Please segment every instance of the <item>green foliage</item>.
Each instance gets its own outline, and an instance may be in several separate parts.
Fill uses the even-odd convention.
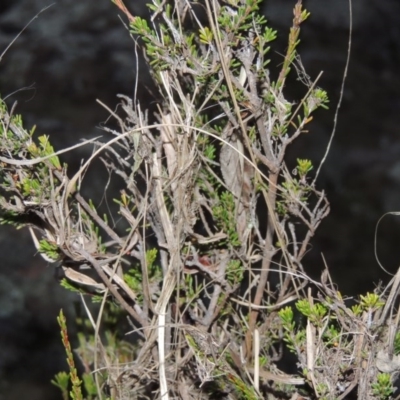
[[[226,275],[229,283],[233,285],[234,286],[242,282],[245,269],[243,267],[240,261],[238,260],[231,260],[228,264]]]
[[[231,381],[236,393],[238,394],[240,399],[249,400],[258,400],[259,398],[254,388],[254,387],[251,386],[247,384],[239,377],[234,375],[230,375],[227,380]]]
[[[43,157],[48,156],[55,153],[54,147],[50,144],[49,140],[49,136],[43,135],[38,137],[39,144],[38,148],[34,142],[30,143],[32,144],[27,148],[33,157]],[[48,159],[51,164],[57,169],[61,169],[61,165],[58,157],[57,156],[53,156]]]
[[[66,319],[61,309],[59,315],[57,318],[60,328],[61,332],[61,336],[63,345],[66,352],[67,358],[66,358],[69,370],[69,374],[57,374],[53,383],[61,389],[63,396],[65,396],[66,387],[67,383],[67,377],[69,377],[72,387],[72,388],[69,394],[72,400],[83,400],[82,387],[82,381],[79,379],[75,365],[74,359],[67,331]]]
[[[60,286],[69,291],[74,293],[87,294],[87,292],[82,288],[65,278],[62,278],[60,282]]]
[[[124,277],[125,281],[128,285],[134,292],[138,292],[140,293],[141,284],[142,280],[142,276],[141,271],[137,268],[133,268],[135,269],[130,269],[127,274],[124,275]],[[139,300],[141,300],[141,297],[139,297]]]
[[[362,308],[360,304],[356,304],[351,307],[351,309],[352,311],[355,316],[360,316],[363,312],[363,306]]]
[[[17,229],[24,227],[26,223],[25,223],[24,219],[20,218],[20,217],[16,211],[10,210],[3,211],[1,216],[0,217],[0,224],[3,225],[9,225],[13,226]],[[0,197],[0,202],[5,201],[4,197]]]
[[[237,231],[236,227],[235,210],[235,200],[233,194],[229,192],[225,191],[221,195],[219,204],[213,207],[213,215],[215,219],[217,226],[225,232],[226,232],[229,238],[229,243],[235,247],[240,246],[240,242]]]
[[[296,302],[296,308],[314,324],[318,326],[322,326],[324,318],[327,312],[326,307],[319,303],[312,304],[306,299],[302,299]]]
[[[182,289],[184,289],[186,293],[186,298],[189,300],[196,298],[198,294],[198,290],[196,290],[195,279],[194,281],[193,275],[189,274],[188,274],[185,276],[185,280],[184,285]]]
[[[339,329],[337,328],[337,324],[330,324],[326,329],[324,333],[324,339],[327,347],[328,346],[333,346],[335,347],[339,345],[339,341],[342,340],[346,340],[346,338],[341,339]]]
[[[60,254],[60,250],[58,245],[56,243],[52,243],[47,240],[43,239],[39,241],[39,252],[44,254],[51,259],[55,261],[59,259]]]
[[[305,329],[298,329],[296,333],[293,311],[291,307],[286,307],[281,309],[278,314],[282,322],[282,327],[284,331],[284,340],[286,343],[288,348],[291,352],[296,353],[298,348],[302,347],[305,342]]]
[[[397,332],[395,336],[394,345],[394,353],[395,355],[399,355],[400,353],[400,332]]]
[[[69,341],[66,331],[66,321],[61,310],[60,312],[59,321],[62,333],[63,343],[67,353],[67,361],[70,368],[70,372],[59,372],[51,382],[60,389],[64,400],[78,398],[76,393],[79,389],[85,394],[84,400],[96,400],[100,398],[98,391],[99,387],[103,388],[108,383],[115,386],[116,382],[111,382],[113,373],[109,369],[102,368],[94,374],[91,370],[96,362],[96,354],[98,351],[98,339],[96,340],[92,325],[88,318],[76,318],[76,322],[78,330],[78,345],[74,352],[79,358],[84,369],[80,380],[78,379]],[[121,315],[121,309],[112,303],[108,303],[104,311],[103,318],[103,323],[105,328],[103,336],[102,352],[116,369],[120,363],[121,367],[131,362],[133,355],[136,351],[136,348],[127,342],[118,338],[121,334],[118,324],[118,320]],[[101,398],[106,399],[116,398],[102,393]],[[68,389],[72,386],[72,390]]]
[[[207,144],[204,148],[204,155],[207,159],[211,160],[211,161],[215,159],[216,155],[216,148],[215,146],[211,144]]]
[[[54,385],[60,389],[61,391],[62,396],[63,400],[69,400],[68,389],[70,377],[68,373],[64,371],[61,371],[55,375],[55,378],[50,382]]]
[[[304,159],[297,159],[297,170],[299,174],[300,178],[304,178],[313,168],[312,162],[310,160]]]
[[[94,382],[93,374],[89,373],[83,373],[82,375],[83,385],[85,389],[86,394],[86,400],[94,400],[98,398],[98,393],[95,381]]]
[[[124,280],[133,291],[137,294],[139,303],[143,300],[142,294],[142,290],[143,278],[142,271],[139,264],[136,264],[135,268],[131,268],[124,276]],[[152,282],[158,282],[161,277],[161,271],[159,267],[156,262],[158,255],[158,250],[155,248],[146,251],[146,269],[149,281]]]
[[[213,39],[213,34],[211,30],[207,27],[205,27],[201,29],[199,33],[201,43],[210,45],[212,43]]]
[[[385,400],[389,399],[394,392],[395,388],[394,388],[392,383],[390,374],[386,373],[379,373],[376,378],[376,380],[371,386],[373,395],[377,397],[377,399],[381,400]]]
[[[364,308],[366,310],[376,310],[384,306],[386,304],[381,300],[379,295],[375,293],[368,293],[364,296],[360,294],[360,306]]]
[[[291,307],[287,306],[287,307],[281,309],[278,314],[282,321],[282,322],[284,329],[293,331],[295,327],[293,311]]]

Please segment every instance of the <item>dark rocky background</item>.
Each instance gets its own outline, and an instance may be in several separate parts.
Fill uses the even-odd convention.
[[[353,41],[350,67],[336,133],[329,156],[319,180],[319,186],[327,191],[332,210],[330,216],[320,227],[307,260],[307,267],[317,275],[323,265],[322,252],[340,289],[349,295],[373,289],[380,279],[387,283],[389,278],[380,270],[374,257],[373,245],[374,231],[378,219],[386,212],[400,210],[400,2],[396,0],[353,0]],[[38,132],[48,134],[57,149],[76,143],[78,139],[104,134],[97,127],[107,119],[107,112],[95,102],[97,97],[112,108],[117,104],[116,93],[132,95],[135,77],[139,72],[142,84],[146,82],[146,69],[142,64],[137,72],[133,40],[129,36],[116,7],[108,0],[87,1],[59,0],[35,20],[0,60],[0,92],[10,105],[18,99],[17,112],[23,114],[27,126],[37,125]],[[71,295],[58,287],[52,270],[36,255],[26,232],[1,227],[0,235],[0,400],[42,400],[59,399],[60,395],[49,383],[55,373],[66,365],[55,319],[59,309],[71,303]],[[347,0],[309,0],[304,3],[312,15],[302,30],[301,60],[312,80],[324,70],[319,85],[328,91],[331,101],[331,109],[317,114],[309,134],[304,135],[292,150],[294,156],[312,159],[317,166],[324,152],[332,130],[334,110],[339,96],[348,43],[349,9]],[[4,50],[28,21],[50,3],[46,0],[0,0],[0,53]],[[388,270],[396,271],[400,260],[400,219],[388,215],[380,225],[378,248],[380,259]],[[263,8],[270,22],[279,32],[280,38],[274,46],[274,63],[280,63],[285,49],[288,29],[291,25],[293,0],[267,0]],[[92,197],[102,196],[103,182],[96,171],[91,175]],[[62,159],[77,168],[87,151],[83,149]],[[146,8],[135,0],[125,0],[133,14],[147,15]],[[139,88],[141,97],[146,98],[146,88],[144,84]]]

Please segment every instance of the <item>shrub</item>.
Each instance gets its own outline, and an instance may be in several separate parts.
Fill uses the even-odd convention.
[[[307,76],[297,56],[300,28],[309,15],[298,0],[294,7],[294,16],[283,61],[275,77],[269,69],[270,46],[277,34],[259,12],[259,0],[207,1],[202,5],[179,0],[172,4],[155,0],[149,6],[153,15],[149,21],[130,14],[120,0],[113,0],[128,16],[130,32],[143,50],[158,91],[157,111],[150,113],[135,99],[120,95],[124,118],[113,113],[120,130],[104,129],[114,137],[105,143],[93,140],[95,152],[72,178],[45,135],[33,141],[33,133],[25,130],[20,116],[10,115],[3,101],[1,105],[1,196],[2,222],[29,227],[35,246],[48,262],[59,262],[66,278],[61,281],[67,289],[90,293],[93,300],[101,301],[111,317],[123,311],[129,316],[139,345],[131,346],[107,332],[102,344],[99,334],[101,315],[96,321],[86,309],[95,333],[91,339],[80,335],[79,355],[88,373],[78,380],[63,315],[59,319],[70,370],[69,375],[59,374],[54,381],[68,398],[68,376],[72,381],[71,398],[82,398],[82,384],[90,400],[106,392],[113,398],[180,398],[301,399],[301,395],[336,400],[358,389],[359,398],[389,398],[393,392],[391,376],[398,368],[392,351],[383,345],[387,329],[383,329],[398,286],[394,284],[387,304],[378,293],[368,293],[350,309],[332,283],[326,270],[320,283],[309,279],[303,259],[317,228],[330,209],[327,198],[312,179],[313,162],[299,157],[294,167],[288,165],[287,148],[306,131],[316,109],[328,107],[327,93]],[[115,199],[119,215],[99,216],[95,204],[81,195],[86,170],[99,155],[107,171],[123,180],[124,188]],[[304,85],[303,98],[287,100],[286,77],[295,70]],[[289,375],[278,368],[283,346],[297,357]],[[125,236],[110,222],[120,219],[129,227]]]

